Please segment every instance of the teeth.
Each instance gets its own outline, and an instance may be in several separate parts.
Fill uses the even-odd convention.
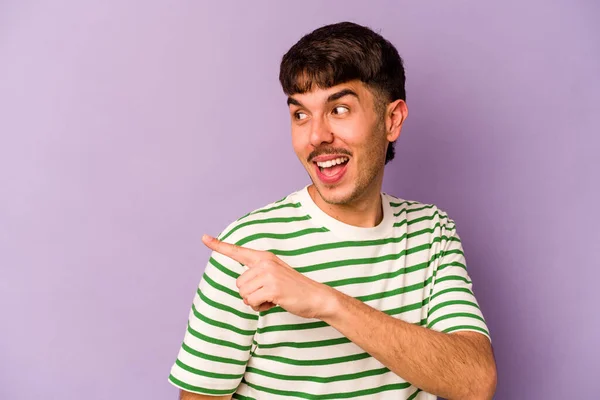
[[[328,168],[338,164],[340,164],[348,160],[348,158],[346,157],[341,157],[339,158],[323,162],[317,162],[317,165],[322,168]]]

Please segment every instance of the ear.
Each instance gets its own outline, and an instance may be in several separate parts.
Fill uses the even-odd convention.
[[[397,140],[401,132],[402,126],[408,115],[408,110],[405,100],[398,99],[387,106],[386,111],[386,127],[387,139],[389,142],[393,142]]]

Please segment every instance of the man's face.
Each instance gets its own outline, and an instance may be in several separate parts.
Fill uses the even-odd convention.
[[[292,141],[294,149],[299,159],[308,172],[313,184],[324,201],[331,204],[349,204],[369,191],[379,191],[383,175],[387,145],[386,126],[383,113],[377,112],[375,106],[376,99],[370,90],[360,81],[352,81],[325,89],[316,88],[310,92],[292,95],[288,100],[292,123]]]

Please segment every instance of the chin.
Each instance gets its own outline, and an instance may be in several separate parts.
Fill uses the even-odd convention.
[[[337,185],[329,186],[325,185],[321,182],[316,183],[313,179],[313,183],[318,193],[317,193],[322,199],[325,203],[336,205],[340,205],[347,204],[352,201],[354,192],[352,187],[348,184]]]

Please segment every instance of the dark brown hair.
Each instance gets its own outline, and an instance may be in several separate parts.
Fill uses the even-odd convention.
[[[387,104],[398,99],[406,100],[405,83],[405,73],[402,59],[393,45],[379,34],[369,28],[350,22],[342,22],[321,27],[301,38],[283,57],[280,67],[279,79],[285,95],[301,94],[311,91],[314,87],[327,88],[353,80],[360,80],[370,88],[376,99],[376,111],[383,113]],[[386,164],[395,157],[394,142],[388,146],[385,163]]]

